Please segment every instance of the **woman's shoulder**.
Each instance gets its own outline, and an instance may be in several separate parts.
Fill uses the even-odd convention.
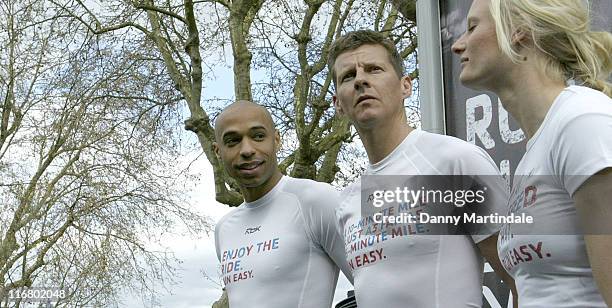
[[[558,124],[562,126],[578,118],[591,115],[600,115],[612,117],[612,99],[602,92],[594,89],[582,86],[570,86],[564,90],[560,97],[560,103],[554,115]]]
[[[585,86],[572,85],[563,90],[569,93],[568,98],[569,101],[574,101],[577,103],[582,103],[586,105],[583,107],[599,107],[603,108],[608,109],[612,106],[612,99],[602,92]]]

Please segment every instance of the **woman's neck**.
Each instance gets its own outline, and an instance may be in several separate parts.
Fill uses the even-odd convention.
[[[528,61],[517,65],[515,69],[507,75],[508,79],[498,83],[498,87],[494,91],[499,97],[504,107],[518,122],[521,128],[529,139],[535,134],[542,123],[554,101],[566,86],[564,82],[550,77],[544,72],[540,65]]]

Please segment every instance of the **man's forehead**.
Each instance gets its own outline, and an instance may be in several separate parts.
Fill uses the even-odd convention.
[[[220,129],[219,133],[223,136],[233,134],[237,134],[246,133],[250,131],[257,130],[267,130],[270,128],[266,124],[259,121],[253,120],[248,121],[237,121],[225,122],[218,128]]]
[[[217,137],[222,137],[230,135],[237,135],[247,134],[255,130],[264,130],[266,131],[274,129],[267,122],[263,117],[257,118],[251,116],[247,118],[231,116],[224,119],[220,122],[216,126],[215,130]]]
[[[351,67],[357,64],[363,64],[384,62],[388,62],[388,57],[386,49],[380,45],[362,45],[356,49],[344,52],[338,56],[335,63],[339,68],[346,67]]]
[[[250,130],[256,128],[273,129],[274,126],[271,117],[265,108],[253,103],[239,103],[241,104],[231,105],[220,114],[215,122],[215,131],[218,137],[229,131],[235,131]]]

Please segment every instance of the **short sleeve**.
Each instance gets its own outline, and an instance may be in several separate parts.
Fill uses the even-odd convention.
[[[215,248],[217,257],[219,261],[220,263],[221,261],[221,255],[219,246],[220,246],[219,240],[220,234],[221,221],[219,221],[215,227],[215,233],[214,231],[215,239]]]
[[[223,224],[229,216],[234,214],[235,212],[233,211],[229,213],[228,213],[219,220],[215,226],[214,234],[215,240],[215,248],[217,257],[219,261],[220,263],[221,261],[221,255],[220,246],[221,236],[221,229],[223,225]]]
[[[560,129],[556,142],[554,142],[551,151],[554,173],[571,197],[587,179],[598,172],[608,167],[612,167],[612,113],[589,113],[587,114],[582,114],[572,119]]]
[[[505,181],[496,165],[489,155],[482,149],[472,144],[473,149],[466,152],[462,157],[462,166],[461,175],[472,175],[473,185],[479,185],[481,189],[486,186],[485,203],[469,207],[475,210],[478,216],[501,215],[506,215],[508,210],[509,190],[508,183]],[[468,229],[474,242],[478,243],[497,233],[501,228],[501,224],[490,222],[489,223],[473,225]]]
[[[303,211],[314,241],[324,250],[350,281],[352,282],[352,276],[346,258],[343,239],[336,217],[336,211],[340,203],[340,198],[339,194],[331,185],[317,182],[302,200],[303,204]]]

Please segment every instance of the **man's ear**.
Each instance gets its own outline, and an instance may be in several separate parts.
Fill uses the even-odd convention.
[[[213,142],[213,144],[212,144],[214,152],[217,158],[218,159],[222,158],[220,157],[219,148],[217,142]]]
[[[332,97],[332,101],[335,108],[336,113],[341,116],[345,115],[344,114],[344,111],[343,111],[339,101],[336,95],[333,95]]]
[[[412,83],[411,78],[407,75],[401,78],[402,91],[402,95],[404,99],[410,97],[412,93]]]
[[[274,138],[275,144],[275,153],[278,153],[280,151],[281,145],[281,139],[280,134],[278,130],[275,130],[275,134]]]

